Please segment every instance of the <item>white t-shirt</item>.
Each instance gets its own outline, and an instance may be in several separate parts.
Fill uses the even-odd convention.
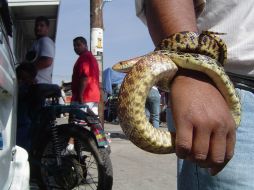
[[[251,77],[254,77],[254,0],[194,0],[195,6],[196,11],[198,19],[197,20],[199,32],[206,30],[210,30],[210,31],[226,33],[226,35],[221,35],[220,37],[225,40],[228,48],[228,62],[225,66],[225,70],[233,73]],[[138,17],[140,17],[143,22],[146,23],[143,8],[143,0],[136,0],[136,12]]]
[[[41,37],[33,43],[31,48],[30,51],[36,51],[37,53],[37,57],[45,56],[46,57],[54,58],[55,54],[55,45],[53,41],[48,37]],[[39,70],[36,76],[37,83],[44,83],[51,84],[52,82],[53,65],[52,63],[49,67]]]

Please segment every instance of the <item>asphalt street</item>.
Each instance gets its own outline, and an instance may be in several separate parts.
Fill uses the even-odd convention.
[[[120,126],[115,124],[105,123],[104,126],[105,131],[110,133],[111,139],[111,149],[112,151],[110,156],[112,162],[114,175],[114,179],[113,190],[176,190],[176,157],[174,154],[170,155],[159,155],[146,152],[140,149],[130,142],[123,133]],[[166,130],[166,128],[162,128],[162,130]]]
[[[104,128],[106,133],[110,133],[111,141],[110,145],[111,147],[111,152],[110,157],[112,162],[113,170],[113,190],[176,190],[176,157],[174,154],[168,155],[161,155],[149,153],[144,151],[137,147],[128,140],[122,131],[120,125],[116,124],[109,123],[105,123]],[[37,190],[38,188],[35,183],[31,183],[30,189]],[[67,119],[61,119],[57,122],[61,123],[65,123]],[[161,127],[160,130],[166,130],[166,127]]]

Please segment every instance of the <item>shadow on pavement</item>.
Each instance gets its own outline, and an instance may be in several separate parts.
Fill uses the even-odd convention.
[[[128,140],[128,139],[125,134],[117,132],[110,132],[110,138],[119,138],[123,139]]]

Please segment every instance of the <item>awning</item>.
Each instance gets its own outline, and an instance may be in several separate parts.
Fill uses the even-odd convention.
[[[20,24],[24,33],[24,38],[25,36],[26,40],[31,40],[35,39],[34,32],[33,33],[34,23],[34,19],[38,16],[46,16],[50,21],[50,30],[49,35],[53,40],[55,39],[57,24],[58,10],[60,2],[60,0],[8,0],[9,7],[10,7],[13,19],[14,20],[16,24]]]

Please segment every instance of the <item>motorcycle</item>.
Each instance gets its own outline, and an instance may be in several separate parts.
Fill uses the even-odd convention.
[[[33,118],[32,145],[29,157],[31,168],[31,176],[36,179],[40,189],[64,189],[68,190],[73,189],[86,189],[111,190],[113,182],[113,173],[112,164],[109,156],[110,152],[110,148],[107,136],[104,131],[97,115],[94,114],[88,107],[79,105],[60,105],[59,100],[61,93],[60,88],[56,85],[44,85],[35,85],[32,91],[34,95],[33,98],[37,102],[34,106],[34,112],[36,116]],[[67,146],[70,138],[74,138],[74,153],[63,155],[62,152]],[[59,118],[61,114],[69,114],[70,118],[68,123],[59,123]],[[40,105],[43,101],[43,106]]]

